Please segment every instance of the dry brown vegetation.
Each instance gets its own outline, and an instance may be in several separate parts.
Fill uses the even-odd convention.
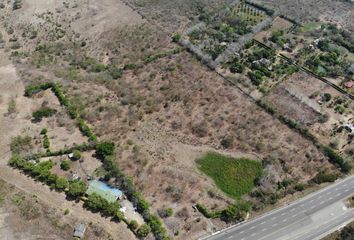
[[[281,2],[274,0],[269,1],[259,0],[253,1],[263,5],[276,10],[280,12],[279,13],[289,17],[301,23],[311,22],[315,21],[320,20],[327,22],[332,22],[338,24],[344,28],[349,30],[354,31],[354,26],[353,21],[347,21],[354,18],[354,7],[353,3],[349,1],[313,0],[306,1],[296,0],[286,0]]]
[[[353,121],[353,117],[354,107],[353,102],[346,98],[339,92],[326,84],[304,72],[299,72],[292,75],[285,81],[278,85],[265,99],[283,114],[293,119],[302,124],[306,125],[311,131],[311,132],[319,138],[321,142],[341,151],[348,156],[352,156],[352,134],[343,128],[343,125]],[[338,112],[338,105],[343,106],[344,112]],[[331,100],[325,101],[325,94],[329,95]]]
[[[173,208],[174,216],[165,218],[164,222],[171,235],[175,234],[177,239],[193,239],[226,225],[218,220],[208,221],[192,209],[193,204],[200,202],[212,209],[221,209],[233,201],[217,189],[210,179],[198,171],[195,161],[207,152],[214,151],[236,157],[248,157],[263,161],[265,173],[256,190],[264,192],[267,199],[262,199],[256,194],[246,197],[254,203],[255,211],[272,202],[279,192],[278,183],[291,180],[294,184],[307,182],[321,170],[337,171],[324,155],[309,141],[264,111],[236,88],[228,84],[216,73],[208,69],[186,51],[143,64],[146,57],[168,51],[177,47],[171,42],[169,34],[183,30],[193,21],[193,17],[208,10],[204,6],[220,7],[224,1],[152,1],[130,0],[139,14],[118,1],[113,4],[111,0],[104,0],[101,4],[78,0],[73,3],[55,1],[53,6],[42,1],[26,1],[21,11],[19,21],[7,5],[3,31],[7,51],[12,51],[18,73],[24,83],[37,83],[49,81],[60,82],[79,111],[81,116],[87,120],[100,138],[112,140],[116,143],[118,152],[116,160],[123,172],[132,178],[152,206],[154,213],[169,208]],[[276,88],[266,99],[285,113],[290,109],[286,103],[291,100],[292,117],[314,127],[322,116],[288,92],[297,90],[308,97],[314,90],[299,89],[304,86],[291,78]],[[56,120],[47,119],[42,123],[51,126],[49,134],[54,147],[62,148],[64,142],[71,143],[71,137],[81,142],[87,140],[78,134],[67,136],[64,131],[72,132],[70,120],[58,111]],[[142,64],[141,67],[130,66],[126,67],[121,78],[115,79],[105,71],[91,71],[82,68],[76,63],[87,58],[94,58],[98,64],[110,64],[121,67],[131,64]],[[108,7],[116,4],[128,9],[119,17]],[[8,40],[15,35],[20,47],[16,55]],[[23,34],[24,29],[32,29],[37,32],[35,39]],[[47,44],[49,49],[35,51],[36,46]],[[45,14],[33,15],[34,9]],[[36,107],[44,103],[35,98],[38,102]],[[101,19],[105,19],[100,24],[94,25]],[[64,37],[56,36],[64,31]],[[48,99],[54,106],[59,104]],[[120,20],[110,22],[114,17]],[[13,29],[14,33],[9,34],[9,29]],[[78,12],[88,6],[88,10]],[[125,19],[133,19],[131,23]],[[45,13],[48,8],[51,13]],[[147,19],[142,19],[140,13]],[[287,89],[290,83],[292,89]]]

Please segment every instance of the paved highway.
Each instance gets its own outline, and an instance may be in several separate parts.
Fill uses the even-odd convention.
[[[320,190],[305,197],[253,220],[244,223],[224,230],[204,239],[211,240],[318,240],[348,223],[354,220],[354,209],[347,209],[342,201],[354,194],[354,175],[337,182],[330,186]]]

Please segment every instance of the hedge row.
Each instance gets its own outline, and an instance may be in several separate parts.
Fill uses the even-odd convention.
[[[239,222],[244,220],[251,207],[251,205],[247,202],[239,200],[234,203],[235,204],[230,204],[228,207],[223,210],[219,211],[214,211],[210,212],[204,205],[200,204],[201,203],[196,204],[196,207],[200,213],[201,213],[207,218],[220,218],[224,221],[228,222],[232,222],[236,221]]]
[[[314,135],[310,133],[308,129],[303,127],[298,123],[295,121],[277,113],[271,106],[264,102],[260,100],[256,101],[256,103],[270,114],[274,116],[279,119],[282,123],[286,124],[289,128],[291,128],[295,130],[308,140],[312,141],[314,145],[320,149],[329,159],[330,162],[340,168],[340,170],[344,173],[349,173],[352,168],[352,166],[346,161],[344,159],[340,154],[333,149],[327,146],[321,144],[318,140]]]
[[[27,97],[30,97],[37,93],[41,91],[46,90],[53,87],[53,83],[42,83],[44,84],[36,85],[32,85],[28,86],[25,90],[25,94],[23,94]]]
[[[77,198],[82,196],[85,194],[87,187],[82,181],[74,181],[68,182],[66,179],[55,174],[50,171],[54,165],[52,161],[46,161],[38,163],[33,163],[29,161],[25,160],[20,156],[15,154],[10,158],[9,165],[22,171],[26,174],[29,175],[37,180],[42,182],[46,184],[52,188],[58,191],[65,191],[66,195],[71,198]]]
[[[215,211],[211,212],[203,205],[199,203],[197,203],[196,206],[197,210],[201,213],[207,218],[213,218],[211,219],[218,218],[221,216],[221,211]]]
[[[25,88],[25,96],[29,97],[38,92],[44,90],[51,88],[52,91],[56,96],[61,105],[64,106],[67,111],[67,112],[72,119],[76,119],[76,123],[80,130],[83,134],[84,135],[89,138],[89,140],[93,142],[97,142],[97,137],[93,132],[88,126],[86,122],[81,118],[80,118],[76,108],[75,107],[65,95],[63,91],[59,85],[55,83],[44,83],[40,85],[31,85]]]

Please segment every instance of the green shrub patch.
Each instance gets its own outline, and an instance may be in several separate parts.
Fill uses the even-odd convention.
[[[262,165],[260,162],[244,158],[237,159],[215,153],[208,153],[202,158],[197,161],[198,167],[201,171],[213,179],[216,185],[224,192],[228,195],[233,198],[238,199],[243,195],[251,192],[254,186],[256,181],[262,176]]]

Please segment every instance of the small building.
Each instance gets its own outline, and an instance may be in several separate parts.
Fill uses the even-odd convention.
[[[72,160],[74,156],[74,154],[73,153],[69,153],[68,156],[68,158]]]
[[[354,81],[350,81],[344,84],[346,88],[352,88],[354,85]]]
[[[83,223],[79,223],[81,224],[76,225],[74,229],[74,232],[73,237],[79,238],[83,238],[86,230],[86,225]]]
[[[318,45],[321,40],[321,38],[318,38],[314,40],[313,43],[314,46],[318,47]]]
[[[71,181],[80,180],[80,176],[75,172],[71,172],[69,176],[68,177],[68,181]]]
[[[290,53],[294,52],[293,51],[289,43],[288,43],[284,44],[284,45],[283,49]]]
[[[94,193],[98,195],[103,198],[109,202],[114,202],[123,198],[123,193],[119,189],[112,187],[105,183],[101,181],[96,180],[92,180],[91,182],[90,180],[89,186],[86,192],[87,195],[90,195]]]

